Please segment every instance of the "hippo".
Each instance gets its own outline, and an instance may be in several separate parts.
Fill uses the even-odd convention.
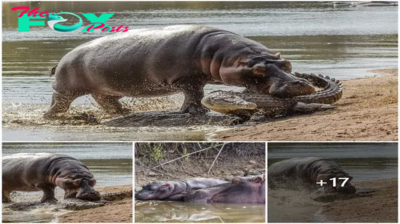
[[[95,100],[108,114],[125,114],[129,112],[128,108],[123,108],[118,99],[125,97],[145,97],[160,96],[178,93],[183,93],[185,98],[180,112],[195,115],[203,115],[208,111],[200,102],[204,95],[203,88],[207,83],[220,83],[234,86],[245,87],[252,92],[270,94],[274,96],[284,98],[314,93],[315,89],[308,80],[291,75],[291,63],[261,44],[234,33],[210,27],[191,25],[176,25],[158,28],[138,29],[110,35],[93,40],[77,47],[65,55],[56,66],[52,69],[51,74],[55,74],[51,107],[44,115],[45,118],[53,118],[67,111],[73,100],[80,96],[90,94]]]
[[[216,179],[206,178],[197,178],[195,179],[180,181],[154,182],[147,184],[142,187],[142,190],[135,194],[135,198],[139,200],[156,200],[177,201],[183,201],[185,195],[191,190],[201,189],[221,184],[225,184],[229,182],[221,180]]]
[[[356,193],[356,189],[350,182],[353,178],[341,168],[338,164],[331,160],[317,157],[307,157],[303,158],[294,158],[285,160],[272,164],[268,169],[268,187],[271,189],[281,188],[295,190],[302,190],[310,192],[315,191],[322,186],[316,183],[322,181],[328,183],[323,185],[325,193],[333,193],[352,194]],[[334,187],[331,178],[336,178],[336,187]],[[348,178],[348,180],[341,186],[345,180],[337,179],[339,178]]]
[[[2,165],[3,169],[2,178],[2,186],[3,202],[11,202],[10,197],[10,193],[14,191],[37,191],[41,190],[44,194],[40,202],[45,202],[54,203],[58,200],[54,196],[54,190],[57,186],[65,190],[64,198],[74,198],[91,201],[96,201],[101,199],[100,194],[92,188],[97,183],[90,171],[81,161],[69,156],[61,154],[39,153],[20,153],[2,157]]]
[[[241,177],[236,177],[232,179],[231,183],[217,185],[215,186],[198,190],[185,196],[184,201],[188,202],[199,203],[238,203],[243,204],[256,203],[260,204],[265,203],[265,178],[262,174],[261,176]]]

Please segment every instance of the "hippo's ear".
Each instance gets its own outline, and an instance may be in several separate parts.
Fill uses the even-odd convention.
[[[252,69],[252,73],[255,75],[265,75],[266,71],[266,69],[265,65],[261,64],[257,64],[253,66]]]
[[[258,176],[254,178],[254,182],[256,183],[260,183],[263,182],[263,178],[259,176]]]

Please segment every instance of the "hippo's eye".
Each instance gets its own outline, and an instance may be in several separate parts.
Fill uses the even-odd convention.
[[[89,185],[93,187],[94,186],[96,185],[96,180],[94,179],[90,179],[88,182]]]
[[[82,181],[81,179],[77,179],[73,181],[73,185],[78,187],[79,186],[81,185]]]
[[[234,179],[233,177],[231,184],[234,185],[238,185],[240,182],[240,178],[239,177],[235,177]]]

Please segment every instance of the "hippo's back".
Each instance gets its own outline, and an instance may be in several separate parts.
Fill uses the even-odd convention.
[[[48,169],[52,163],[52,162],[61,160],[65,159],[70,160],[77,160],[73,158],[66,155],[61,154],[41,153],[17,153],[19,154],[14,154],[6,156],[3,156],[2,161],[2,171],[3,181],[9,181],[13,179],[19,179],[14,177],[30,178],[34,178],[38,176],[45,176]]]
[[[160,28],[140,29],[110,35],[92,40],[77,47],[68,53],[62,58],[55,71],[56,80],[52,87],[59,92],[68,92],[72,91],[89,93],[100,92],[106,95],[135,97],[153,95],[163,95],[175,93],[176,91],[165,87],[184,77],[197,75],[202,77],[202,68],[194,62],[195,58],[200,58],[202,52],[197,49],[202,48],[201,42],[204,37],[212,33],[239,36],[230,32],[208,27],[198,26],[179,25]]]
[[[308,168],[312,163],[323,159],[324,158],[314,157],[307,157],[303,158],[294,158],[280,161],[280,162],[275,163],[268,167],[268,173],[269,177],[277,175],[278,176],[285,175],[289,176],[296,175],[300,170],[304,170]]]

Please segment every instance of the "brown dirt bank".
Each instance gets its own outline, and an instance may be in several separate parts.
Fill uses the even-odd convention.
[[[330,222],[334,220],[334,222],[356,222],[360,223],[365,222],[387,222],[396,223],[398,219],[398,180],[396,177],[395,179],[391,179],[371,181],[367,181],[353,184],[358,188],[363,189],[375,189],[376,191],[365,197],[359,197],[347,200],[340,201],[336,201],[323,207],[323,214],[327,217],[327,221]]]
[[[317,112],[309,115],[303,115],[273,119],[265,123],[252,126],[219,132],[213,137],[215,140],[230,141],[239,141],[243,140],[250,141],[356,141],[394,141],[398,139],[398,69],[387,69],[370,71],[385,76],[382,76],[343,81],[344,89],[344,94],[341,100],[335,104],[335,110]]]
[[[76,211],[62,215],[57,218],[58,222],[65,223],[132,223],[132,198],[125,198],[125,199],[113,202],[104,206],[95,208],[78,211]],[[132,186],[128,185],[124,186],[101,187],[95,189],[101,193],[107,193],[132,190]]]
[[[198,177],[207,178],[215,178],[229,181],[236,176],[242,176],[257,175],[265,173],[265,143],[219,143],[214,143],[136,143],[135,148],[135,159],[135,189],[139,188],[143,185],[155,181],[172,181],[190,179]],[[201,149],[208,149],[184,158],[180,157],[197,151]],[[154,159],[157,155],[161,158],[156,163]],[[170,163],[165,163],[169,161],[174,161]],[[218,150],[222,150],[220,154]],[[220,148],[225,145],[223,149]]]

